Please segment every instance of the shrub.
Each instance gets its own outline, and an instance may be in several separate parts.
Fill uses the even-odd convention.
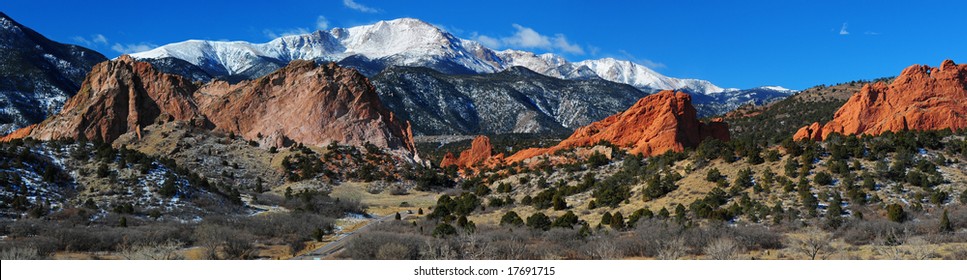
[[[612,217],[611,222],[610,224],[613,229],[618,230],[624,230],[626,227],[625,221],[623,215],[619,212],[615,212],[615,213]]]
[[[558,218],[552,223],[551,227],[569,228],[573,228],[573,226],[579,223],[579,218],[571,211],[567,211],[565,214]]]
[[[500,221],[500,225],[503,226],[505,225],[520,226],[524,225],[524,222],[518,214],[514,211],[509,211],[502,216]]]
[[[952,232],[953,228],[950,222],[948,215],[948,212],[945,208],[944,211],[940,220],[939,228],[940,232]]]
[[[814,181],[817,185],[822,186],[832,185],[833,180],[830,174],[825,172],[818,172],[814,177]]]
[[[706,181],[711,182],[717,182],[722,176],[720,172],[717,168],[712,168],[710,169],[709,169],[706,175]]]
[[[602,154],[596,150],[592,155],[588,157],[587,162],[590,168],[596,168],[607,164],[611,162],[610,161],[604,154]]]
[[[444,223],[439,223],[435,228],[431,234],[435,237],[444,237],[449,235],[453,235],[457,233],[456,229],[452,226],[448,224]]]
[[[897,204],[891,204],[887,206],[887,218],[891,221],[899,223],[904,223],[907,219],[907,215],[901,205]]]
[[[740,253],[741,249],[740,245],[733,239],[726,237],[721,237],[708,244],[705,248],[705,253],[710,259],[717,260],[733,260],[737,259]]]
[[[534,214],[527,218],[526,223],[527,226],[532,228],[541,230],[546,231],[551,228],[551,223],[550,218],[541,212],[539,212]]]
[[[382,260],[399,260],[414,259],[418,254],[414,253],[412,249],[404,245],[396,243],[387,243],[379,247],[375,256],[375,259]]]

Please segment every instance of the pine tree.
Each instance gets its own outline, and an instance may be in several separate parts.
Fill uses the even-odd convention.
[[[96,174],[98,178],[104,178],[108,176],[109,174],[108,166],[104,163],[103,162],[99,164],[96,171]]]
[[[567,205],[561,195],[555,195],[552,200],[553,208],[555,210],[562,210],[567,209]]]
[[[952,232],[953,230],[951,223],[948,216],[948,212],[945,208],[940,221],[940,231],[943,232]]]
[[[421,208],[419,208],[418,211],[418,215],[423,215],[424,213],[423,209]]]
[[[609,225],[611,222],[612,218],[613,218],[611,213],[609,212],[605,212],[602,216],[600,222],[600,224],[605,225]]]
[[[448,235],[452,235],[457,233],[456,229],[452,226],[448,224],[444,223],[440,223],[435,227],[433,233],[431,234],[435,237],[444,237]]]
[[[540,212],[538,212],[527,218],[526,224],[529,227],[546,231],[550,229],[551,223],[550,218],[544,214]]]
[[[836,195],[833,200],[828,207],[826,215],[826,219],[827,225],[834,229],[839,227],[842,223],[842,218],[840,217],[843,211],[841,205],[842,201],[838,194]]]
[[[613,229],[617,230],[621,230],[625,229],[626,226],[625,221],[623,215],[619,212],[616,211],[614,215],[612,216],[610,225]]]
[[[719,170],[718,169],[713,167],[714,168],[709,169],[709,170],[706,175],[706,181],[711,182],[717,182],[722,176]]]
[[[263,181],[261,177],[257,177],[256,182],[255,190],[257,193],[261,193],[265,191],[264,190]]]
[[[907,216],[904,210],[900,205],[896,204],[892,204],[887,207],[887,215],[889,220],[899,223],[906,221]]]
[[[401,214],[398,211],[395,215],[394,219],[397,220],[401,220],[402,218]]]
[[[668,212],[667,208],[663,207],[659,212],[657,216],[661,219],[667,219],[670,215],[669,210]]]
[[[682,204],[678,204],[676,207],[675,211],[675,215],[676,221],[680,224],[684,224],[687,220],[687,215],[685,206]]]
[[[507,225],[520,226],[524,225],[524,222],[520,216],[514,211],[510,211],[506,213],[501,217],[500,224],[502,226]]]

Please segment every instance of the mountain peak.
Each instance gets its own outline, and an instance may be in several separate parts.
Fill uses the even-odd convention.
[[[684,90],[689,92],[707,94],[725,91],[708,81],[692,79],[679,79],[665,76],[647,67],[630,61],[605,58],[574,63],[557,54],[550,53],[540,54],[518,50],[505,50],[496,52],[472,40],[461,39],[434,25],[416,18],[397,18],[354,27],[321,30],[308,34],[286,36],[261,44],[242,42],[210,42],[188,41],[166,45],[150,51],[133,54],[137,59],[152,59],[172,57],[186,61],[203,69],[212,77],[239,76],[249,79],[260,77],[296,59],[331,61],[356,68],[368,75],[374,75],[389,65],[428,67],[447,74],[473,74],[494,73],[516,66],[522,66],[541,74],[557,78],[572,79],[586,79],[596,77],[615,82],[631,85],[648,92],[663,90]]]

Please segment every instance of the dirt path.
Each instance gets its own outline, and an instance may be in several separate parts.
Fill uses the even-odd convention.
[[[345,233],[341,233],[336,240],[333,241],[320,248],[292,258],[294,260],[323,260],[342,250],[348,243],[353,235],[364,231],[372,225],[381,223],[395,218],[396,213],[380,217],[353,231]],[[400,212],[401,217],[404,218],[410,215],[408,212]]]

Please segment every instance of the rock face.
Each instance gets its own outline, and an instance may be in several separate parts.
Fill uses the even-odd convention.
[[[796,140],[811,139],[819,141],[823,140],[821,135],[822,127],[818,122],[815,122],[810,125],[801,128],[794,134],[793,138]]]
[[[366,78],[353,69],[337,67],[334,63],[321,65],[308,61],[294,61],[289,65],[259,79],[232,84],[222,81],[216,81],[203,86],[194,95],[200,109],[215,125],[217,130],[236,133],[247,139],[256,139],[262,136],[283,135],[288,139],[309,145],[324,146],[334,141],[344,144],[360,146],[367,142],[382,147],[415,151],[408,123],[397,118],[382,105],[375,90]]]
[[[320,66],[308,61],[295,61],[288,66],[261,78],[232,85],[220,80],[201,86],[184,77],[157,72],[149,63],[136,61],[126,55],[115,60],[97,64],[86,79],[79,93],[68,101],[61,112],[38,125],[20,129],[2,140],[30,137],[45,140],[63,138],[81,138],[111,142],[123,134],[133,132],[140,138],[141,128],[152,123],[179,120],[223,132],[231,133],[272,146],[280,146],[293,141],[310,145],[323,146],[335,141],[344,144],[361,146],[368,142],[380,147],[403,151],[403,155],[419,161],[408,122],[398,119],[381,104],[373,87],[367,79],[354,70],[330,64]]]
[[[17,132],[13,134],[26,135],[38,139],[47,140],[63,138],[83,139],[111,142],[126,132],[139,132],[141,127],[159,121],[204,119],[195,106],[190,94],[197,88],[190,81],[179,76],[165,74],[155,71],[150,64],[136,61],[125,55],[115,60],[103,62],[95,66],[84,81],[79,92],[66,102],[61,112],[43,122],[35,127],[25,128],[29,133]]]
[[[956,64],[950,60],[945,60],[938,69],[923,65],[915,65],[907,68],[889,85],[881,82],[864,86],[860,92],[852,96],[835,114],[831,121],[821,126],[817,123],[801,128],[794,136],[795,140],[811,139],[816,140],[823,140],[833,133],[848,135],[857,135],[862,134],[877,135],[886,131],[958,129],[967,128],[967,72],[967,64]]]
[[[607,141],[619,147],[627,149],[629,153],[640,154],[646,156],[658,155],[670,151],[682,151],[686,147],[695,147],[703,140],[709,137],[729,141],[728,125],[717,120],[707,125],[697,120],[695,108],[691,105],[691,96],[681,92],[663,91],[640,99],[630,108],[625,111],[576,130],[574,134],[557,145],[546,149],[533,148],[521,151],[507,158],[507,162],[517,162],[534,157],[553,153],[557,151],[575,147],[592,146],[601,141]]]
[[[493,149],[489,138],[485,136],[477,136],[472,142],[470,148],[461,152],[459,158],[450,153],[444,156],[444,157],[439,166],[444,167],[454,165],[461,169],[466,168],[470,168],[481,163],[486,164],[490,161],[496,160],[492,153]]]

